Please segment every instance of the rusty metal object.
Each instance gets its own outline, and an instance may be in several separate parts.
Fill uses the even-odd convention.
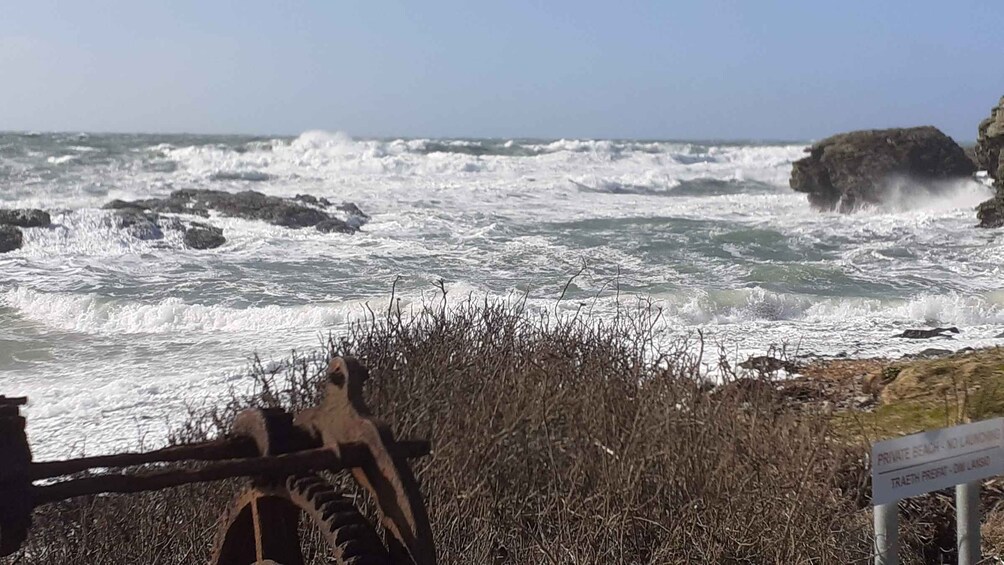
[[[0,397],[0,557],[15,552],[25,541],[35,506],[78,496],[112,492],[125,493],[163,489],[186,484],[244,477],[252,478],[252,486],[227,515],[214,547],[214,564],[244,564],[270,559],[287,565],[301,564],[298,524],[302,512],[318,527],[339,563],[394,563],[435,564],[436,558],[427,512],[407,459],[428,455],[430,448],[428,441],[397,441],[388,426],[373,417],[363,400],[362,387],[369,373],[352,358],[334,358],[329,365],[324,398],[320,405],[293,416],[280,409],[249,409],[237,415],[227,438],[198,444],[175,446],[155,451],[32,463],[20,408],[27,399]],[[330,484],[313,471],[348,471],[376,503],[388,548],[349,500],[335,492]],[[55,478],[97,469],[111,471],[38,485],[32,481]],[[158,469],[122,473],[114,470],[156,463]],[[172,467],[165,463],[198,462],[198,466]]]
[[[26,539],[31,523],[31,516],[35,503],[30,490],[18,487],[29,481],[28,477],[31,455],[25,431],[25,418],[20,415],[19,407],[27,402],[26,398],[8,398],[0,395],[0,463],[6,472],[4,477],[0,479],[0,492],[5,492],[0,507],[0,556],[7,555],[17,550]]]
[[[396,554],[403,550],[415,565],[432,565],[436,559],[430,524],[418,485],[405,459],[393,453],[392,448],[396,443],[393,433],[387,425],[372,417],[362,395],[363,384],[368,378],[368,371],[354,359],[334,358],[329,365],[324,399],[319,406],[302,411],[295,419],[295,424],[317,436],[323,445],[330,446],[340,454],[343,445],[358,443],[368,446],[373,461],[351,468],[354,477],[376,500],[383,525],[400,546],[391,548]]]
[[[302,565],[303,561],[296,519],[302,512],[318,530],[338,563],[392,564],[390,557],[372,526],[359,512],[350,499],[340,494],[324,479],[316,475],[309,474],[289,477],[281,483],[258,485],[239,495],[219,534],[211,564],[216,565],[243,565],[268,559],[286,565]],[[248,538],[255,539],[254,544],[245,543]],[[270,524],[264,529],[261,524]]]

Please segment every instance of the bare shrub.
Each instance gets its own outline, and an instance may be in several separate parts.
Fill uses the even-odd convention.
[[[863,453],[829,440],[826,420],[785,409],[773,386],[741,386],[724,395],[702,378],[702,343],[677,342],[664,348],[654,329],[659,312],[649,305],[624,310],[608,321],[585,323],[577,317],[529,311],[523,301],[470,301],[448,309],[435,301],[408,315],[392,310],[329,340],[328,350],[295,356],[275,367],[252,366],[255,394],[191,416],[176,432],[175,441],[193,441],[221,434],[235,411],[247,406],[303,407],[316,402],[323,368],[329,355],[354,355],[371,369],[367,393],[374,411],[390,421],[399,438],[431,438],[434,452],[416,466],[429,509],[441,563],[655,564],[660,563],[864,563],[872,552]],[[128,563],[187,564],[206,560],[218,519],[238,484],[194,486],[138,496],[105,496],[80,499],[39,509],[28,546],[11,564]]]

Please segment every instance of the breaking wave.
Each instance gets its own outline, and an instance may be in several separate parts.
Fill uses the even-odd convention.
[[[353,316],[362,313],[363,303],[335,303],[285,307],[273,305],[243,308],[185,303],[180,298],[169,298],[155,302],[144,302],[103,297],[93,294],[54,293],[38,291],[19,286],[0,294],[3,304],[15,310],[20,316],[51,329],[86,334],[125,334],[174,333],[178,334],[216,332],[236,333],[249,332],[275,334],[306,328],[318,331],[345,323]]]

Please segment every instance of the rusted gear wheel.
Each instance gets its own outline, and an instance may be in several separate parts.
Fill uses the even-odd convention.
[[[301,513],[317,528],[324,539],[335,562],[341,565],[392,565],[392,560],[373,527],[348,498],[338,493],[326,479],[314,474],[287,477],[282,483],[256,485],[240,495],[219,532],[212,562],[213,565],[244,565],[264,563],[277,563],[283,565],[303,565],[299,533]]]

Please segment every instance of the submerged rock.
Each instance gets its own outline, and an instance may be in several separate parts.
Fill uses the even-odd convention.
[[[0,209],[0,225],[9,225],[26,228],[39,227],[45,227],[51,225],[51,216],[46,212],[39,209]]]
[[[962,148],[946,135],[933,126],[857,131],[832,136],[817,143],[807,150],[809,155],[793,164],[790,185],[794,190],[807,193],[810,203],[818,209],[849,212],[864,204],[880,204],[888,197],[889,181],[904,177],[910,181],[908,185],[926,192],[936,192],[939,186],[934,182],[969,177],[975,171],[975,167]]]
[[[961,333],[957,327],[939,328],[927,329],[909,329],[899,334],[892,336],[897,338],[918,339],[928,339],[938,337],[951,337],[948,333],[955,334]]]
[[[361,210],[355,203],[349,202],[344,202],[338,206],[337,209],[346,213],[347,215],[346,223],[353,228],[358,229],[370,220],[370,216]]]
[[[22,247],[23,243],[23,235],[21,231],[18,227],[11,225],[0,225],[0,253],[4,253],[16,250]]]
[[[226,242],[222,229],[217,227],[205,224],[193,222],[184,234],[184,242],[187,248],[203,250],[217,248]]]
[[[164,235],[161,225],[159,223],[161,217],[157,214],[133,208],[119,208],[112,218],[113,225],[118,228],[123,229],[136,238],[142,240],[155,240],[162,239]]]
[[[329,218],[316,224],[315,228],[320,232],[325,233],[354,233],[359,228],[351,226],[346,222],[336,218]]]

